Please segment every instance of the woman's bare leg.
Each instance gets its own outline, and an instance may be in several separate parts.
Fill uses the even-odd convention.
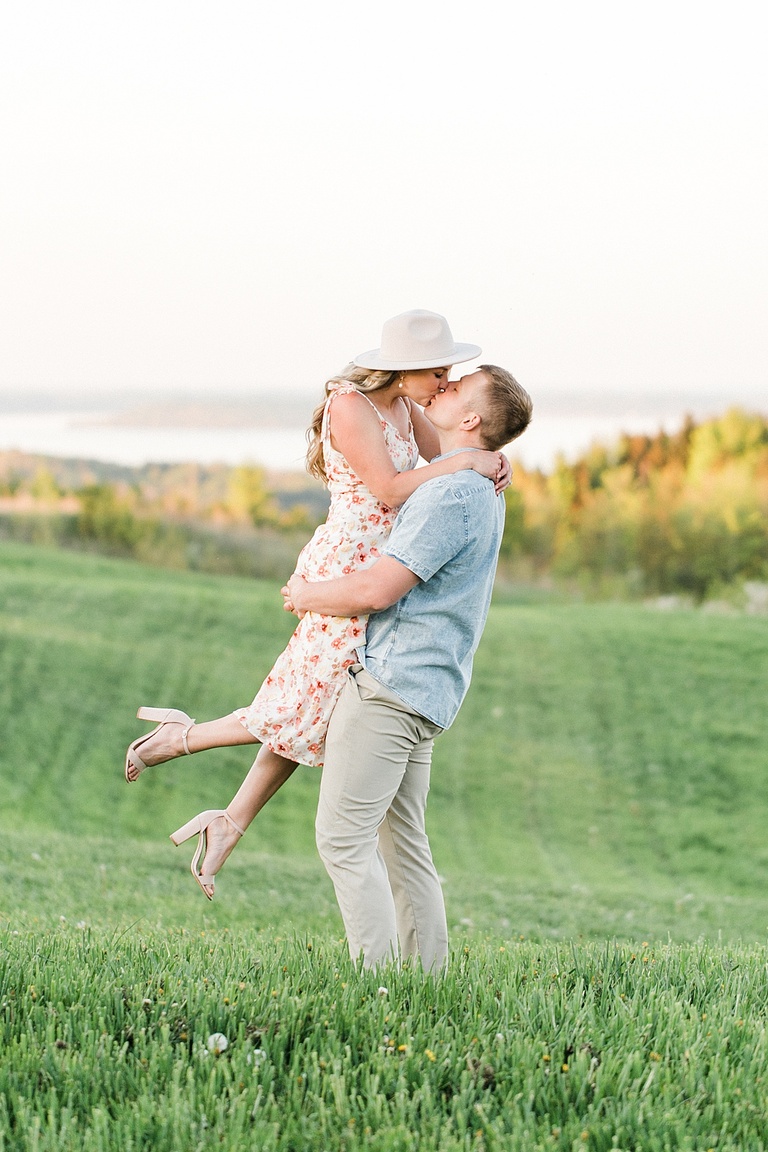
[[[257,739],[248,731],[234,713],[214,720],[193,725],[188,731],[187,742],[191,753],[219,747],[225,747],[257,743]],[[185,754],[182,737],[182,725],[175,723],[164,724],[140,743],[140,756],[148,767],[163,763]]]
[[[234,797],[226,809],[235,824],[245,830],[268,801],[289,778],[297,767],[297,763],[287,759],[262,746],[252,766]],[[224,817],[219,817],[209,825],[206,834],[206,853],[201,865],[202,874],[212,876],[217,874],[241,837]]]
[[[293,773],[298,764],[262,746],[253,764],[227,809],[236,825],[245,830],[257,814]],[[251,744],[259,742],[234,714],[194,725],[188,730],[187,743],[191,753],[216,748]],[[221,817],[210,823],[206,833],[206,854],[201,866],[203,874],[213,876],[219,871],[239,839],[239,835],[228,821]],[[166,724],[141,744],[141,757],[148,766],[160,764],[184,754],[181,725],[177,724]]]

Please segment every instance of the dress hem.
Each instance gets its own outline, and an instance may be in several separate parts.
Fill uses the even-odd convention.
[[[286,750],[274,746],[275,741],[268,736],[256,726],[251,726],[246,720],[247,707],[236,710],[232,713],[242,725],[257,741],[276,755],[300,765],[322,769],[325,761],[316,758],[312,759],[309,755],[302,757],[286,754]]]

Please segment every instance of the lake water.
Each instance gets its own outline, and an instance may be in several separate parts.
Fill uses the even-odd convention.
[[[98,412],[59,412],[0,413],[0,450],[17,449],[27,452],[71,458],[92,459],[133,466],[149,463],[172,463],[192,461],[204,464],[221,463],[235,465],[248,462],[257,463],[269,469],[293,471],[302,469],[306,442],[301,428],[238,428],[127,426],[103,423],[106,414]]]
[[[61,457],[93,459],[134,466],[152,462],[173,463],[187,461],[230,464],[255,463],[271,470],[295,471],[302,469],[306,443],[303,427],[193,427],[135,426],[110,423],[110,413],[91,411],[70,411],[0,412],[0,450],[12,449]],[[662,425],[670,432],[681,425],[684,407],[660,405],[657,410],[634,411],[630,408],[604,413],[592,410],[558,412],[556,405],[537,412],[529,429],[510,449],[509,455],[527,466],[549,470],[558,451],[571,459],[595,441],[611,445],[622,431],[655,433]]]

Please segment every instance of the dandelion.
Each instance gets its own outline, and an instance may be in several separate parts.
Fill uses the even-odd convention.
[[[425,1054],[428,1060],[432,1062],[435,1062],[437,1058],[435,1054],[431,1049],[427,1048],[425,1051]]]
[[[210,1035],[207,1041],[207,1048],[209,1052],[217,1055],[223,1053],[228,1047],[229,1043],[227,1038],[224,1034],[216,1032]]]
[[[379,996],[384,997],[388,995],[388,990],[385,986],[380,986],[377,991]]]

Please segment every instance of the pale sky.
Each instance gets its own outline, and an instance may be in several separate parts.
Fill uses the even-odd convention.
[[[212,393],[317,387],[356,353],[378,344],[383,320],[407,308],[424,307],[445,313],[456,339],[480,343],[485,358],[509,367],[532,392],[705,395],[765,405],[768,352],[768,84],[759,4],[660,3],[568,2],[299,0],[292,4],[237,0],[22,0],[6,8],[0,29],[0,390],[210,389]]]

